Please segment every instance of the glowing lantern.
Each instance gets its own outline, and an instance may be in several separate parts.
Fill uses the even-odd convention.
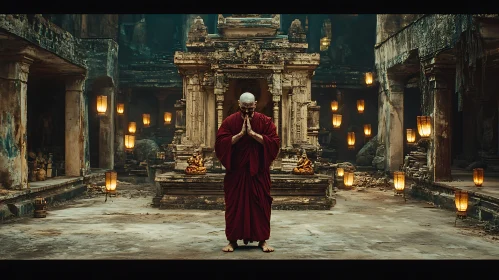
[[[466,191],[456,190],[455,193],[455,203],[457,210],[457,217],[464,217],[467,215],[466,213],[468,206],[468,194]]]
[[[409,144],[414,144],[416,139],[416,133],[414,129],[406,129],[406,133],[407,141]]]
[[[418,131],[421,137],[423,138],[427,138],[430,136],[431,132],[431,117],[427,116],[417,116],[417,121]]]
[[[357,100],[357,109],[359,113],[363,113],[364,111],[365,105],[364,100]]]
[[[331,102],[331,108],[332,112],[336,112],[338,109],[338,102],[334,100],[332,101]]]
[[[340,128],[342,120],[342,115],[338,114],[333,114],[332,118],[332,122],[333,128],[337,129]]]
[[[395,171],[394,174],[394,179],[393,179],[395,191],[399,194],[403,192],[405,187],[405,173],[401,171]]]
[[[105,174],[105,183],[106,193],[106,197],[105,201],[107,201],[107,196],[116,193],[117,179],[117,172],[113,171],[107,171]]]
[[[326,37],[322,37],[324,38],[320,39],[320,51],[326,51],[329,47],[330,46],[330,42],[331,40]]]
[[[117,111],[118,115],[123,115],[124,113],[124,108],[125,104],[123,103],[118,103],[117,106]]]
[[[344,169],[342,168],[337,168],[337,176],[339,177],[343,177],[344,175]]]
[[[355,132],[348,132],[347,139],[348,149],[352,150],[355,149]]]
[[[97,109],[98,115],[105,115],[107,110],[107,96],[103,95],[99,95],[101,96],[97,96]]]
[[[164,124],[166,125],[171,123],[172,117],[172,113],[168,112],[165,112],[164,115]]]
[[[371,85],[373,82],[373,74],[372,72],[369,72],[365,73],[365,81],[366,85]]]
[[[117,181],[117,172],[113,171],[107,171],[105,174],[105,182],[106,192],[111,192],[111,193],[116,191]]]
[[[371,124],[365,124],[364,127],[364,133],[366,137],[369,137],[371,134]]]
[[[351,187],[353,186],[354,178],[354,173],[352,172],[347,172],[349,171],[345,172],[344,173],[344,177],[343,175],[344,181],[344,185],[347,187]]]
[[[136,122],[130,122],[128,126],[128,129],[129,133],[134,134],[136,131]]]
[[[483,183],[484,179],[484,172],[483,168],[476,168],[474,169],[473,170],[473,180],[476,187],[481,187]]]
[[[127,135],[129,134],[125,135],[125,148],[129,150],[132,150],[134,148],[135,142],[135,136],[133,135]]]
[[[144,127],[149,127],[150,123],[150,114],[144,114],[142,115],[143,117],[143,121]]]

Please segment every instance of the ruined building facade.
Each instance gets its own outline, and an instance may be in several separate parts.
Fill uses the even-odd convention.
[[[489,163],[489,168],[493,168],[498,155],[498,85],[499,31],[499,15],[436,15],[432,14],[418,15],[397,15],[377,15],[377,34],[375,50],[375,64],[379,89],[378,150],[379,154],[376,160],[383,163],[383,169],[393,171],[403,168],[413,177],[433,181],[451,181],[453,167],[466,167],[471,168],[481,162]],[[406,129],[417,129],[417,116],[429,116],[431,120],[431,134],[428,139],[417,139],[417,145],[407,145]]]

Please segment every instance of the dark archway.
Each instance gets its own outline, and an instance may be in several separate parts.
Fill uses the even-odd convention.
[[[273,115],[273,110],[272,97],[268,89],[268,85],[266,80],[262,78],[263,79],[233,79],[229,81],[229,86],[228,90],[225,94],[224,99],[223,109],[224,113],[224,119],[228,116],[238,111],[239,109],[238,103],[239,97],[242,93],[246,92],[250,92],[255,95],[257,102],[257,106],[256,111],[264,114],[270,117],[274,116]]]

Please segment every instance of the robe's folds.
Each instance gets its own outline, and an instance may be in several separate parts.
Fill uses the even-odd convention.
[[[226,174],[224,178],[226,234],[228,240],[233,241],[237,240],[262,241],[269,239],[270,235],[270,219],[272,199],[270,195],[271,182],[270,177],[270,165],[277,156],[279,150],[280,142],[275,126],[270,118],[261,113],[255,112],[250,122],[253,131],[263,136],[264,143],[260,144],[257,140],[246,134],[233,145],[231,143],[232,137],[240,132],[244,121],[239,111],[227,117],[221,125],[217,133],[215,148],[216,155],[226,169]]]

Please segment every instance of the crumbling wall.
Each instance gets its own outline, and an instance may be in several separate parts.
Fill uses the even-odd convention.
[[[406,27],[379,44],[375,46],[375,64],[380,88],[379,117],[385,119],[384,121],[379,120],[378,136],[380,144],[386,146],[386,152],[389,153],[389,148],[390,143],[383,143],[383,137],[379,135],[385,135],[391,128],[386,126],[391,122],[387,119],[392,117],[392,106],[396,105],[389,102],[391,91],[388,79],[388,70],[392,70],[399,77],[407,77],[413,73],[403,67],[398,68],[395,70],[394,66],[404,66],[408,61],[416,56],[419,61],[425,61],[435,56],[443,50],[454,48],[461,37],[462,32],[473,26],[470,20],[470,15],[426,15],[419,18]],[[433,103],[427,79],[425,75],[424,69],[415,69],[413,68],[409,70],[421,74],[421,92],[423,99],[421,103],[423,104],[422,112],[431,116]],[[404,78],[397,81],[401,83],[406,83]],[[383,25],[383,22],[378,22],[378,28]],[[427,169],[432,170],[433,166],[430,164]],[[383,20],[383,17],[378,17],[378,20]]]
[[[5,30],[30,42],[35,45],[40,47],[78,66],[86,68],[85,58],[83,56],[79,47],[79,39],[74,37],[68,32],[47,20],[40,14],[31,15],[23,14],[0,14],[0,28]]]
[[[377,14],[376,37],[376,42],[377,44],[381,43],[390,37],[398,32],[403,28],[407,26],[422,16],[424,15],[422,14]]]

